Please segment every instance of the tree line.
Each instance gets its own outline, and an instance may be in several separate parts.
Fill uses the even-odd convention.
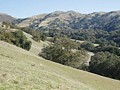
[[[38,42],[42,41],[40,40],[45,41],[47,38],[47,36],[45,32],[39,31],[36,30],[28,27],[23,27],[19,29],[21,29],[21,30],[31,35],[32,35],[33,40],[37,41]]]
[[[13,31],[14,32],[7,30],[7,31],[3,29],[0,29],[0,40],[2,40],[17,46],[27,50],[30,50],[32,42],[27,40],[26,36],[25,36],[21,30]]]

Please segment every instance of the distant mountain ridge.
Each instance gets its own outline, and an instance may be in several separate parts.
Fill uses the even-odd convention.
[[[0,22],[12,22],[16,19],[15,18],[9,15],[2,13],[0,13]]]
[[[57,29],[59,30],[64,29],[62,30],[67,29],[97,29],[110,31],[111,30],[116,30],[120,28],[120,9],[119,11],[103,12],[96,12],[88,14],[82,14],[78,12],[72,11],[62,12],[64,11],[56,11],[52,13],[46,14],[42,14],[30,17],[23,19],[19,19],[15,21],[16,24],[21,27],[31,27],[37,29]]]
[[[81,29],[85,29],[102,30],[111,31],[120,29],[120,10],[117,11],[105,12],[95,12],[88,14],[82,14],[78,12],[72,11],[62,12],[64,11],[57,11],[47,14],[43,14],[37,15],[30,17],[29,17],[22,19],[15,19],[10,16],[9,17],[5,15],[2,16],[2,19],[0,15],[0,21],[5,21],[7,20],[11,22],[12,20],[13,22],[13,23],[21,27],[30,27],[34,29],[51,29],[64,30],[68,29],[67,30]]]

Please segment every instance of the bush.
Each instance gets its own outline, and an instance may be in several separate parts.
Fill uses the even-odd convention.
[[[32,43],[29,41],[28,41],[26,37],[23,33],[23,32],[19,30],[14,32],[8,31],[2,30],[4,31],[0,31],[0,40],[2,40],[15,45],[27,50],[29,50],[31,46]]]
[[[13,32],[13,35],[15,39],[14,38],[13,44],[15,44],[15,45],[23,48],[24,49],[29,50],[31,46],[31,42],[27,40],[26,36],[24,35],[22,31],[18,30],[20,31],[17,31]]]

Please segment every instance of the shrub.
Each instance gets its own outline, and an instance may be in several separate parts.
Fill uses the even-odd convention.
[[[26,36],[23,34],[23,32],[19,30],[14,32],[8,31],[2,30],[4,31],[0,31],[0,40],[2,40],[15,45],[27,50],[29,50],[31,46],[31,42],[27,40]]]

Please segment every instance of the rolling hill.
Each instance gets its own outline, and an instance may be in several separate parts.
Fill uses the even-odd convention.
[[[0,13],[0,22],[12,22],[16,19],[15,18],[9,15],[2,13]]]
[[[14,23],[17,25],[21,27],[30,27],[36,29],[51,29],[66,30],[66,29],[69,30],[82,29],[86,29],[103,30],[110,31],[119,29],[120,27],[120,10],[116,11],[106,12],[95,12],[88,14],[83,14],[73,11],[69,11],[65,12],[61,11],[57,11],[47,14],[42,14],[30,17],[29,17],[22,19],[17,19]]]
[[[2,41],[0,41],[0,90],[119,90],[120,88],[120,81],[111,79],[97,75],[91,73],[65,66],[49,61],[37,56],[38,51],[36,48],[45,46],[43,45],[48,43],[46,42],[41,42],[41,46],[39,46],[40,44],[32,40],[33,44],[32,45],[32,49],[29,51],[27,51],[15,46]],[[31,40],[30,35],[25,33],[29,40]]]

